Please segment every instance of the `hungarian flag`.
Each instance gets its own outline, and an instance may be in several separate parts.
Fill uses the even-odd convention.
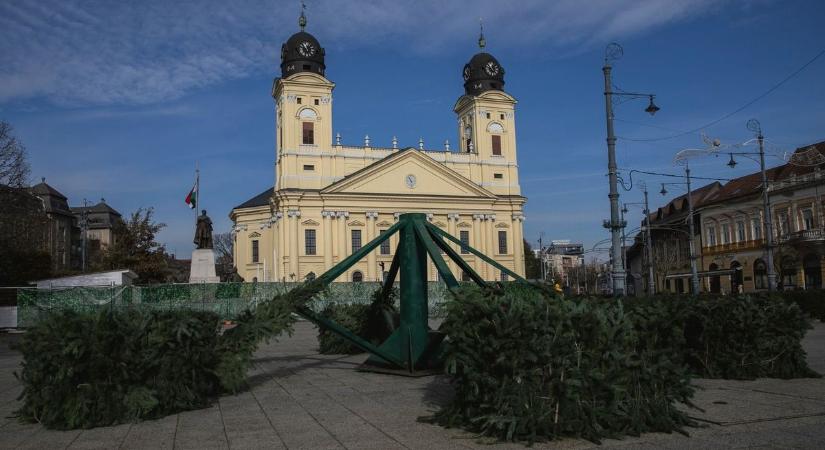
[[[195,209],[197,206],[198,186],[197,181],[196,183],[187,195],[185,199],[185,203],[189,206],[190,209]]]

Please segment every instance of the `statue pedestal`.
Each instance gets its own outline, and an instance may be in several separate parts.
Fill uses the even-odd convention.
[[[189,283],[217,283],[221,281],[216,275],[215,264],[215,254],[213,249],[197,249],[192,252]]]

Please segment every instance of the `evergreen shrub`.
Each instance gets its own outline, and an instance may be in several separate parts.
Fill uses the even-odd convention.
[[[684,432],[683,427],[694,423],[675,405],[682,403],[689,404],[693,392],[688,369],[672,349],[684,340],[663,309],[650,305],[638,306],[635,322],[620,302],[582,299],[564,300],[552,292],[512,284],[499,293],[466,287],[457,292],[455,301],[447,303],[447,316],[440,329],[448,335],[446,371],[451,375],[455,393],[453,399],[427,420],[447,426],[456,426],[503,440],[540,441],[566,436],[582,437],[597,442],[603,438],[653,431]]]

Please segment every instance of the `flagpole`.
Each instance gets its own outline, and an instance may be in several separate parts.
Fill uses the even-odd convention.
[[[201,206],[200,201],[200,197],[199,174],[199,164],[197,160],[196,163],[196,188],[195,203],[195,207],[194,209],[196,218],[197,220],[198,214],[198,208]]]

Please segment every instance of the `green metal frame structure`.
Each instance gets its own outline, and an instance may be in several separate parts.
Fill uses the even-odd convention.
[[[432,260],[442,279],[452,291],[460,286],[442,256],[442,252],[453,261],[477,284],[484,287],[490,287],[444,239],[455,243],[494,267],[507,274],[518,282],[528,283],[525,279],[473,248],[428,222],[425,213],[409,213],[400,215],[398,222],[376,238],[320,276],[317,280],[327,285],[337,278],[394,234],[399,232],[399,243],[382,289],[382,296],[388,296],[396,279],[400,275],[400,324],[386,341],[377,346],[331,320],[320,315],[305,307],[299,309],[298,313],[307,319],[333,332],[371,354],[365,365],[411,374],[436,368],[441,364],[439,356],[444,335],[428,328],[427,273],[427,256]]]

